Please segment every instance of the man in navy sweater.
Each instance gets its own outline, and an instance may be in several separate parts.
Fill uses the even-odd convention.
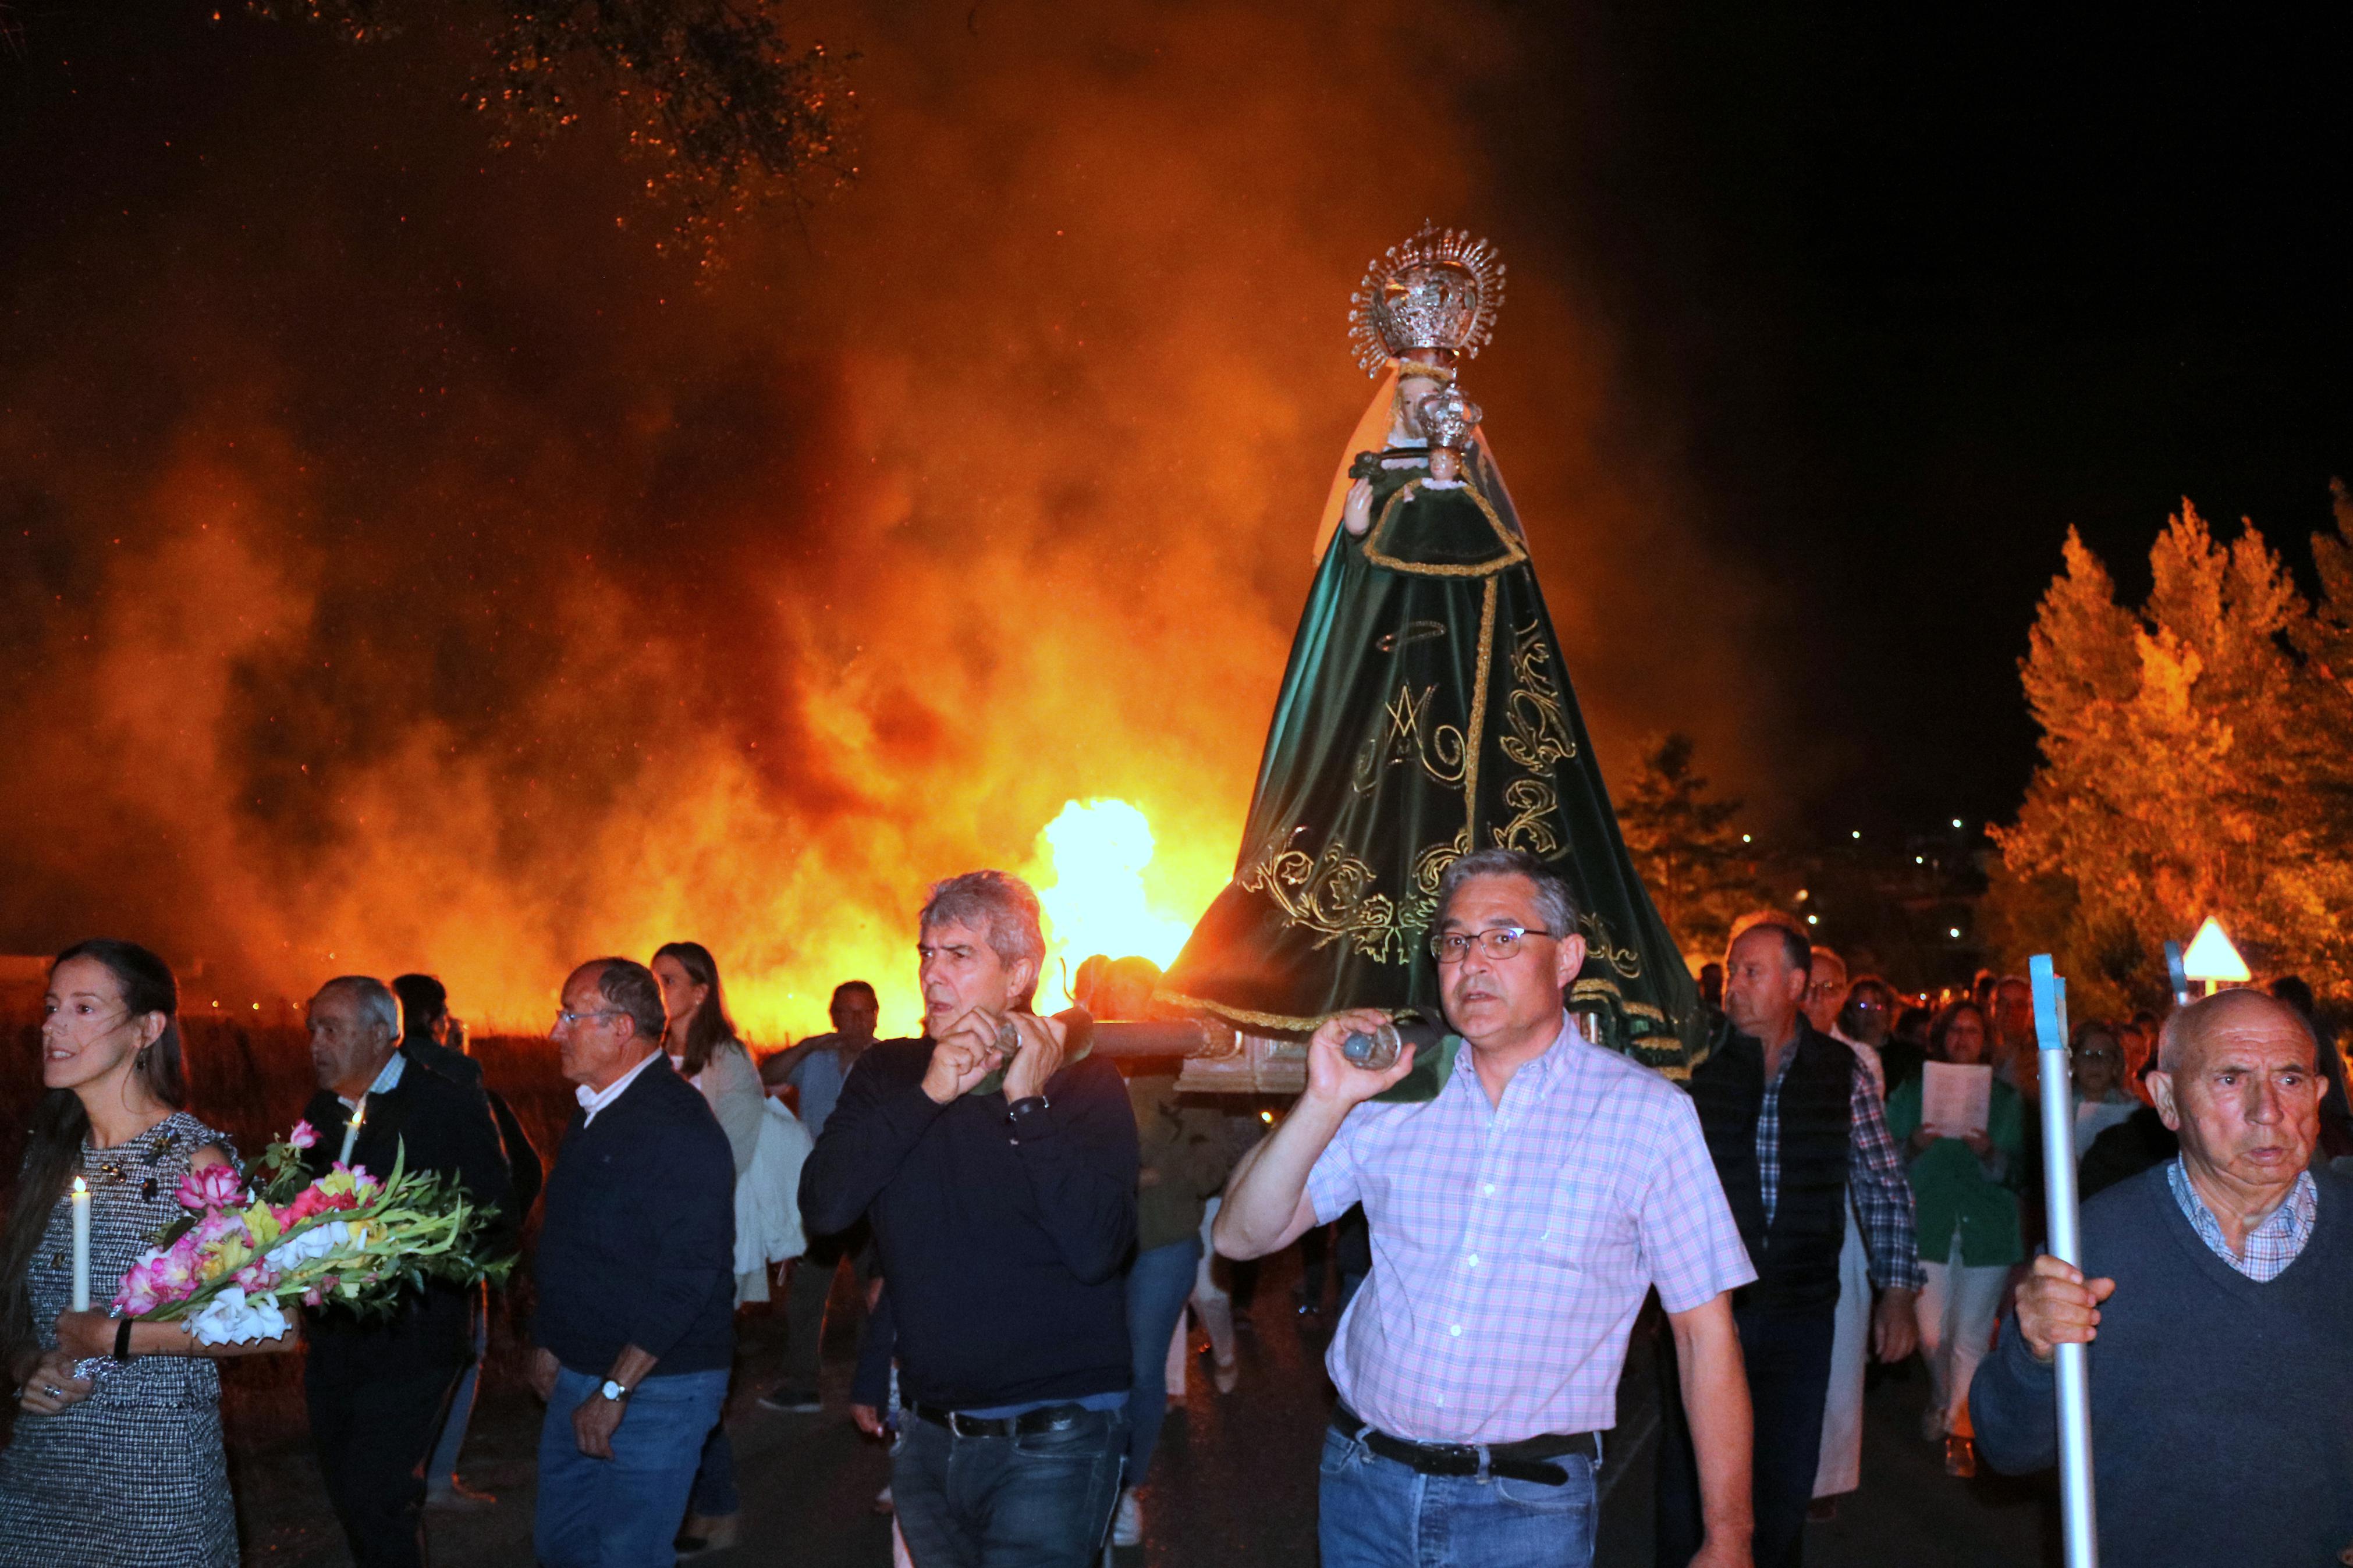
[[[545,1209],[536,1258],[533,1384],[549,1405],[541,1435],[534,1545],[544,1568],[673,1568],[674,1544],[706,1437],[719,1419],[733,1355],[734,1164],[726,1137],[701,1093],[673,1071],[661,1047],[666,1016],[659,982],[642,964],[614,957],[584,963],[567,980],[554,1030],[565,1076],[575,1083],[581,1109],[569,1124],[544,1190]]]
[[[1029,1011],[1044,952],[1037,898],[1018,878],[980,870],[938,883],[921,916],[918,949],[927,1034],[871,1047],[853,1069],[803,1172],[800,1199],[809,1234],[838,1233],[870,1215],[896,1321],[902,1396],[911,1416],[892,1468],[898,1518],[912,1556],[925,1568],[1019,1563],[1026,1568],[1085,1568],[1100,1553],[1119,1490],[1130,1365],[1123,1268],[1134,1239],[1138,1161],[1137,1129],[1121,1078],[1106,1061],[1067,1061],[1069,1025]]]
[[[2017,1474],[2056,1462],[2054,1346],[2087,1343],[2100,1557],[2136,1568],[2337,1563],[2353,1550],[2353,1340],[2345,1333],[2345,1303],[2353,1298],[2353,1181],[2307,1168],[2316,1142],[2321,1083],[2313,1033],[2294,1009],[2258,992],[2237,989],[2192,1004],[2166,1022],[2150,1085],[2159,1111],[2180,1138],[2179,1156],[2110,1188],[2083,1208],[2083,1254],[2093,1277],[2047,1256],[2037,1258],[1994,1354],[1978,1367],[1969,1401],[1980,1454],[1998,1468]]]

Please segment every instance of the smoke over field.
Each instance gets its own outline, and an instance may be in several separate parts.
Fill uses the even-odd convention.
[[[1710,591],[1667,480],[1612,447],[1607,341],[1514,226],[1460,107],[1512,42],[1498,18],[1127,5],[1085,12],[881,6],[811,19],[851,68],[865,110],[859,183],[834,200],[741,226],[713,282],[654,252],[650,210],[592,122],[534,152],[503,152],[457,100],[453,39],[424,32],[353,48],[317,30],[128,7],[27,65],[0,282],[9,372],[0,390],[0,721],[14,742],[0,816],[0,947],[35,952],[96,931],[149,941],[184,967],[193,1009],[249,1010],[342,971],[438,970],[465,1015],[536,1023],[571,961],[692,936],[717,951],[746,1025],[768,1037],[818,1026],[830,984],[856,973],[881,986],[886,1030],[913,1026],[911,917],[929,879],[981,863],[1036,872],[1039,831],[1073,798],[1132,802],[1157,840],[1143,885],[1155,913],[1189,921],[1228,874],[1328,478],[1367,392],[1345,347],[1345,299],[1366,258],[1430,217],[1494,233],[1514,268],[1496,348],[1467,374],[1517,494],[1605,760],[1620,764],[1637,733],[1677,724],[1733,664],[1726,633],[1694,632],[1676,608]]]

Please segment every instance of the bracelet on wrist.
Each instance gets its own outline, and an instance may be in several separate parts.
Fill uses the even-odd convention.
[[[135,1320],[126,1317],[119,1321],[111,1358],[119,1363],[126,1363],[134,1358],[130,1347],[132,1329]]]

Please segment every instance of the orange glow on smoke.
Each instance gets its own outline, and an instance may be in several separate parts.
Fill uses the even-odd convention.
[[[1030,878],[1053,920],[1046,1001],[1092,951],[1167,958],[1230,872],[1335,458],[1371,392],[1347,353],[1345,305],[1365,261],[1428,217],[1489,227],[1481,144],[1441,95],[1402,90],[1443,58],[1504,58],[1500,24],[1232,5],[950,14],[849,2],[820,16],[828,39],[864,51],[865,181],[836,203],[744,225],[727,271],[701,291],[612,222],[610,153],[577,138],[526,160],[484,160],[478,120],[419,98],[353,93],[342,64],[273,110],[303,134],[233,138],[150,219],[170,286],[121,272],[137,254],[107,225],[67,228],[38,253],[44,310],[17,323],[0,435],[9,524],[0,531],[0,721],[19,745],[0,822],[0,951],[41,952],[96,933],[143,940],[241,1013],[263,1012],[340,973],[438,972],[472,1026],[544,1029],[571,964],[691,938],[713,950],[736,1020],[763,1048],[819,1028],[837,982],[875,984],[886,1036],[918,1030],[914,916],[934,879],[992,865]],[[1541,249],[1521,238],[1503,337],[1468,382],[1490,412],[1600,747],[1732,682],[1735,616],[1706,616],[1662,660],[1647,628],[1727,593],[1606,413],[1611,354]],[[383,196],[348,174],[398,140],[404,209],[432,254],[323,238],[369,229]]]

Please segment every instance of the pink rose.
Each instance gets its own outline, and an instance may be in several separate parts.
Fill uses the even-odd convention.
[[[195,1212],[243,1206],[247,1200],[243,1184],[233,1166],[221,1163],[190,1170],[180,1183],[176,1198],[183,1207]]]
[[[306,1150],[315,1145],[317,1139],[317,1132],[306,1120],[299,1120],[287,1136],[286,1142],[298,1150]]]

